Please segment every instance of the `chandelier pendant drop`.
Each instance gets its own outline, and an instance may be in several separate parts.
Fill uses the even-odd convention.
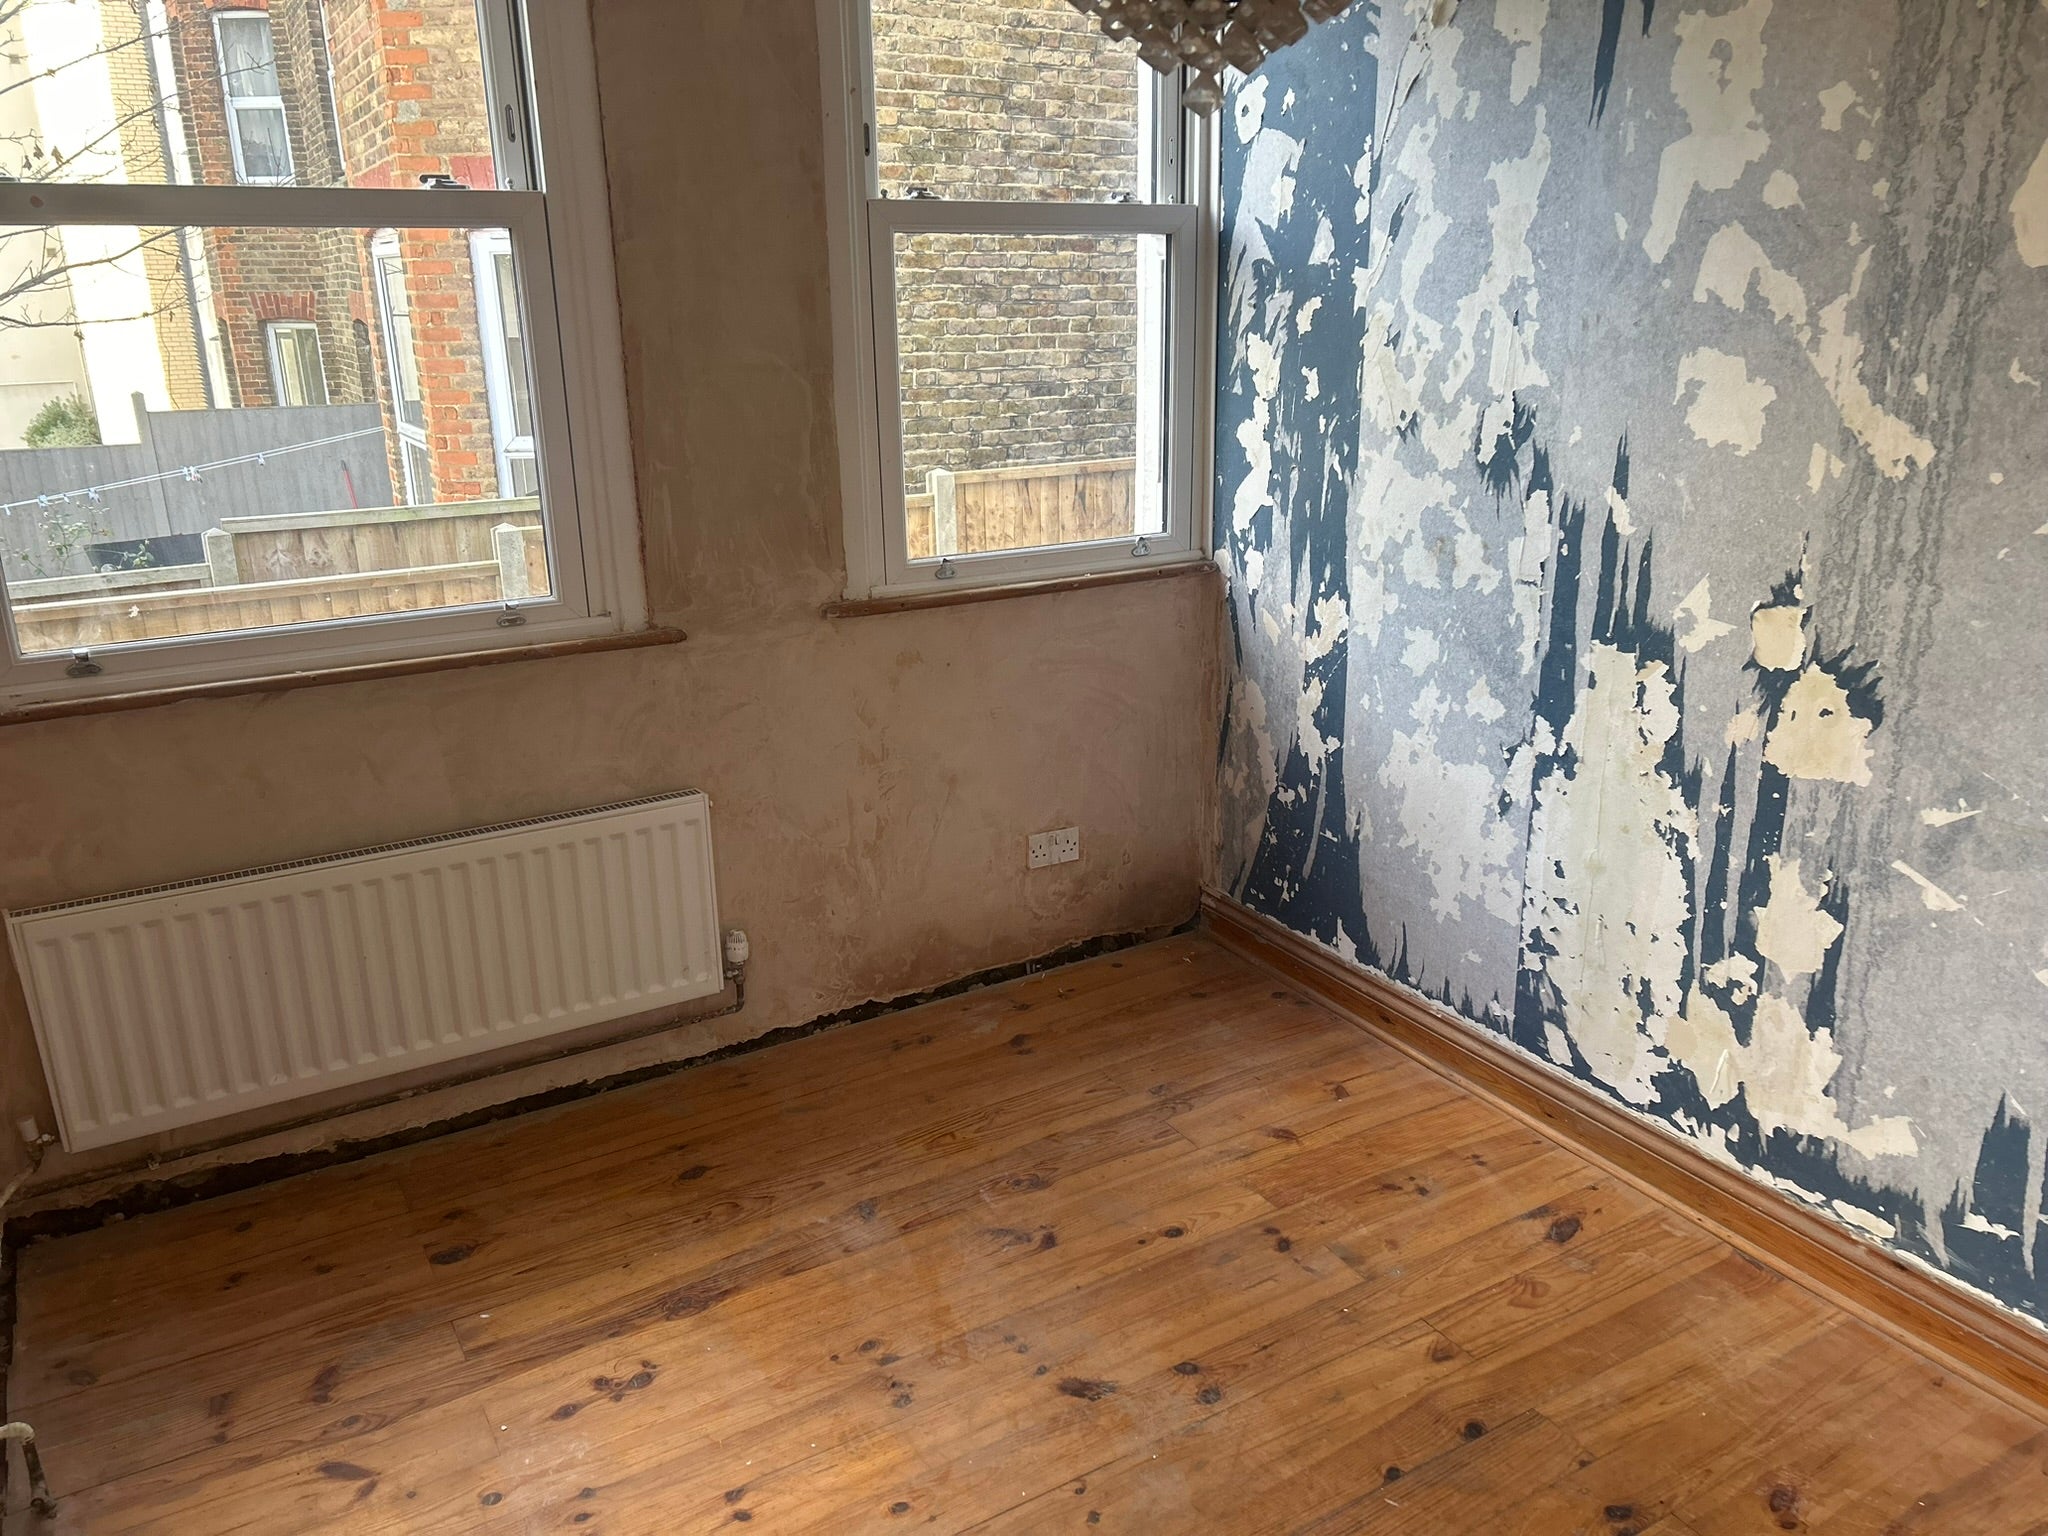
[[[1212,114],[1222,101],[1221,75],[1226,65],[1249,74],[1270,54],[1305,37],[1312,22],[1330,21],[1348,8],[1352,0],[1068,0],[1078,10],[1094,19],[1110,39],[1136,41],[1140,58],[1164,75],[1185,67],[1191,74],[1182,96],[1185,107],[1204,115]]]

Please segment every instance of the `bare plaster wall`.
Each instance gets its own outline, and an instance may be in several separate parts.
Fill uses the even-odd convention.
[[[639,489],[654,617],[690,632],[681,646],[428,675],[0,729],[0,906],[18,907],[684,787],[712,796],[723,919],[753,937],[752,987],[746,1012],[677,1038],[696,1052],[1110,932],[1173,923],[1194,911],[1214,762],[1218,593],[1205,576],[881,618],[826,621],[818,609],[843,586],[814,0],[695,0],[688,12],[695,53],[719,63],[679,81],[668,0],[598,0],[598,43]],[[12,1122],[29,1113],[53,1124],[18,981],[0,958],[0,1180],[20,1165]],[[1080,825],[1085,857],[1076,865],[1027,875],[1022,840],[1031,830]],[[56,1156],[45,1177],[82,1166]]]

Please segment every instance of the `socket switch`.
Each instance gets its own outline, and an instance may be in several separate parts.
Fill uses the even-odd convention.
[[[1035,869],[1078,861],[1080,857],[1080,833],[1078,827],[1069,827],[1032,834],[1028,839],[1028,868]]]

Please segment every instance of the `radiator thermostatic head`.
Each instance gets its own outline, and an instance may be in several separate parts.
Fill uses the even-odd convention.
[[[731,967],[745,966],[750,957],[750,942],[744,930],[733,928],[725,933],[723,943],[723,955],[726,966]]]

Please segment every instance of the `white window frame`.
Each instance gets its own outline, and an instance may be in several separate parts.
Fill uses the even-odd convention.
[[[92,648],[87,653],[20,655],[10,603],[0,602],[0,708],[595,638],[643,629],[647,620],[593,45],[587,7],[544,0],[480,0],[500,186],[474,190],[30,183],[0,184],[0,226],[408,228],[506,230],[516,258],[533,379],[552,593],[514,604],[495,603]]]
[[[278,69],[273,24],[267,10],[220,10],[212,13],[212,26],[236,182],[248,185],[285,185],[294,181],[296,173],[295,154],[291,145],[291,118],[282,95],[236,97],[231,80],[222,22],[261,21],[272,46],[273,69]],[[275,111],[283,123],[286,171],[282,177],[254,177],[246,169],[240,118],[243,111]]]
[[[506,354],[506,319],[494,265],[499,257],[511,255],[509,242],[500,231],[473,233],[470,242],[472,269],[482,346],[488,407],[501,496],[515,497],[513,465],[516,461],[537,464],[535,435],[517,431],[512,371]]]
[[[324,353],[318,327],[314,322],[299,320],[277,320],[265,322],[263,328],[272,381],[274,399],[279,406],[288,405],[286,382],[288,370],[283,348],[285,333],[307,332],[311,338],[317,378],[321,381],[322,400],[308,404],[327,405],[330,401],[326,385]]]
[[[1209,559],[1210,475],[1206,468],[1213,410],[1213,302],[1202,302],[1215,289],[1216,179],[1213,125],[1180,109],[1178,80],[1162,80],[1142,139],[1152,150],[1160,200],[1149,204],[881,198],[874,144],[874,95],[869,0],[818,0],[827,152],[827,194],[848,598],[926,595]],[[907,552],[895,315],[895,238],[914,233],[1161,235],[1168,240],[1163,373],[1164,532],[1075,545],[914,560]],[[1139,390],[1141,438],[1149,432]],[[1149,347],[1141,325],[1141,368]]]

